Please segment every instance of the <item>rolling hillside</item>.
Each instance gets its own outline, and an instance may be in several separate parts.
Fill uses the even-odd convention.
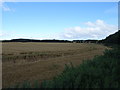
[[[120,42],[120,30],[117,30],[119,31],[115,33],[110,35],[104,39],[100,41],[101,43],[110,44],[118,44],[119,46]]]

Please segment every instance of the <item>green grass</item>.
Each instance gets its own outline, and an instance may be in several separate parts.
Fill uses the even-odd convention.
[[[74,67],[71,62],[70,65],[65,65],[65,68],[63,72],[59,75],[55,77],[51,80],[43,81],[40,85],[39,81],[35,81],[34,86],[34,88],[120,88],[120,71],[119,73],[120,67],[120,48],[115,48],[111,50],[105,50],[104,55],[100,56],[95,56],[93,60],[87,60],[83,62],[83,63],[78,66]],[[33,87],[28,83],[30,82],[25,82],[21,85],[16,85],[17,87],[22,88],[29,88]]]

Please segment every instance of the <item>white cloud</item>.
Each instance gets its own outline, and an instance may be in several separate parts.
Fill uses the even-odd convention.
[[[2,32],[0,32],[0,37],[3,36]]]
[[[61,36],[62,38],[67,39],[102,39],[111,34],[117,31],[118,30],[117,26],[108,24],[106,23],[102,20],[96,20],[95,22],[91,22],[89,21],[84,24],[88,27],[84,27],[84,28],[79,26],[68,28],[65,29],[63,34]]]
[[[1,7],[3,11],[16,11],[14,9],[10,8],[7,4],[0,1],[0,9]]]
[[[2,30],[0,32],[0,40],[10,39],[13,38],[13,37],[15,33],[14,31]]]
[[[11,10],[8,6],[4,6],[1,8],[5,11],[11,11]]]
[[[2,8],[2,1],[0,1],[0,8]]]
[[[9,33],[5,31],[1,30],[0,33],[0,37],[9,35]]]

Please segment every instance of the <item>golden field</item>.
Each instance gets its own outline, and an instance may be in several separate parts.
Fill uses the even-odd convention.
[[[9,43],[2,43],[2,57],[3,55],[2,62],[2,75],[3,87],[8,87],[16,84],[17,83],[21,83],[25,81],[26,80],[31,82],[31,83],[35,80],[41,81],[46,80],[52,79],[55,76],[61,73],[64,69],[65,64],[70,64],[68,63],[72,62],[74,66],[79,65],[83,60],[92,59],[94,56],[103,54],[103,51],[108,48],[102,45],[89,43],[31,43],[33,42],[27,43],[22,43],[18,42],[14,43],[15,42],[11,42]]]

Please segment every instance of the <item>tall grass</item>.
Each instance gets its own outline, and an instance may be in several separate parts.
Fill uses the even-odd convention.
[[[83,62],[83,63],[78,66],[74,67],[72,64],[72,63],[69,65],[65,65],[65,68],[63,72],[59,75],[55,77],[51,80],[43,81],[40,85],[39,82],[36,82],[34,86],[35,86],[34,88],[66,88],[120,88],[120,71],[119,73],[120,67],[120,48],[115,48],[111,50],[106,50],[102,56],[97,56],[92,60],[87,60]],[[33,87],[29,84],[29,81],[27,85],[25,81],[21,87],[19,85],[19,88],[29,87],[29,88]],[[18,88],[18,85],[17,86]]]

